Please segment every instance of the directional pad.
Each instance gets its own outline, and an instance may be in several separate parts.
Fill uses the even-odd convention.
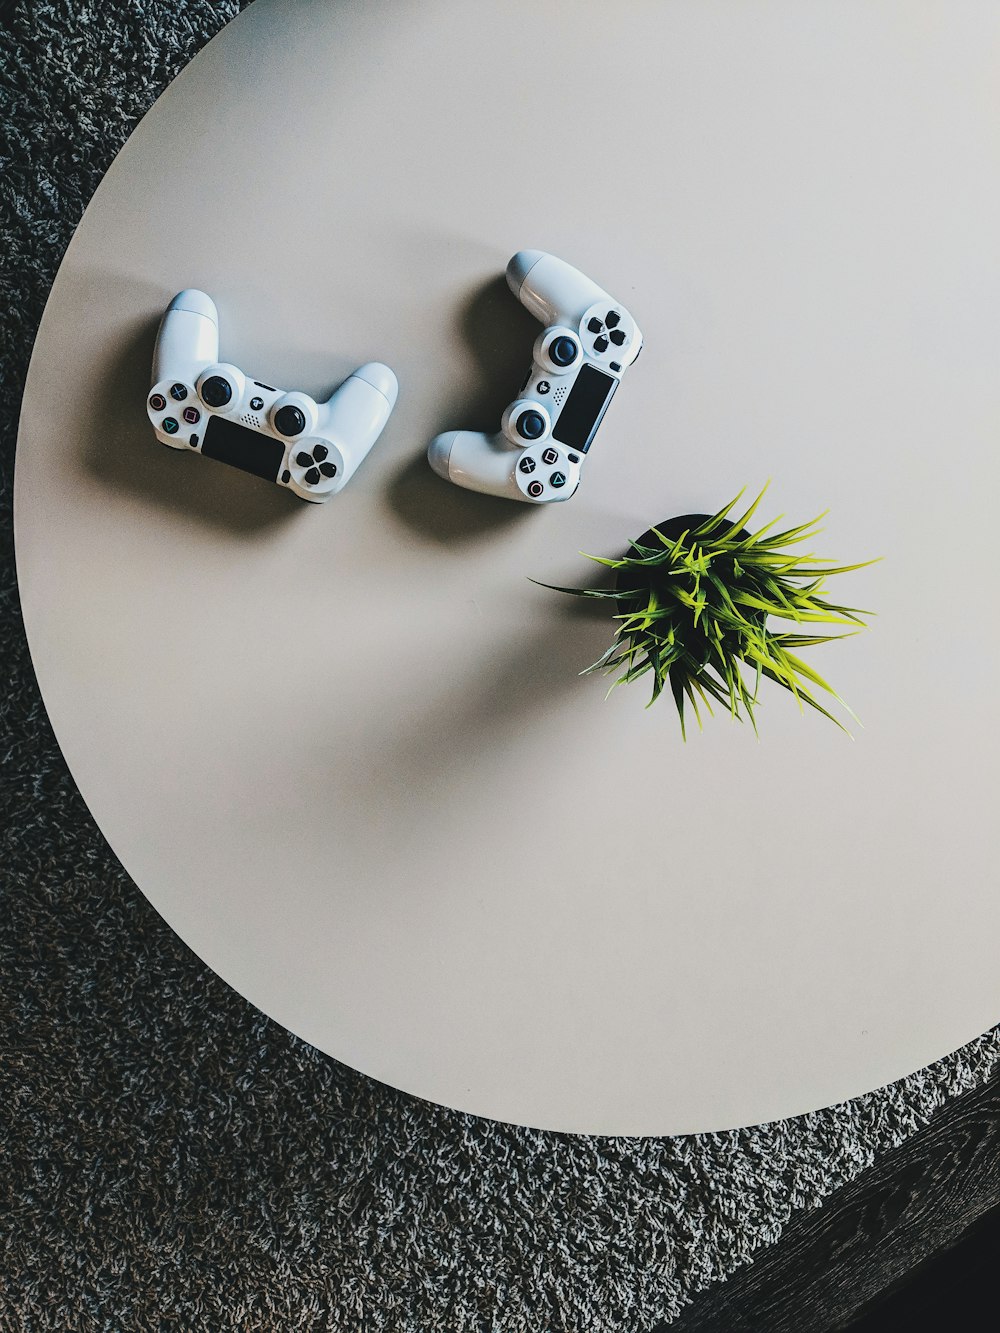
[[[296,467],[304,470],[301,480],[310,487],[318,485],[325,479],[333,479],[337,474],[337,465],[328,459],[330,451],[328,446],[319,441],[313,442],[307,441],[308,449],[300,449],[293,455]]]
[[[591,314],[586,321],[586,328],[593,337],[592,348],[595,353],[602,355],[607,352],[612,345],[616,348],[622,348],[629,342],[628,323],[623,321],[623,315],[620,309],[611,309],[599,314]]]

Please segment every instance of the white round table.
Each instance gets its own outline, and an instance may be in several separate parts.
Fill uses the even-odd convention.
[[[993,60],[1000,16],[992,5],[674,2],[343,5],[259,0],[192,62],[138,128],[97,191],[62,265],[38,337],[23,405],[16,488],[17,549],[26,626],[45,702],[66,758],[98,824],[144,894],[205,962],[266,1013],[338,1059],[411,1093],[490,1117],[572,1131],[643,1135],[708,1130],[800,1113],[878,1087],[974,1037],[1000,1017],[995,831],[998,717],[995,518],[1000,428],[1000,202]],[[853,742],[773,687],[760,710],[761,739],[718,714],[683,744],[671,703],[578,674],[609,642],[610,621],[530,582],[583,583],[595,570],[579,553],[615,554],[652,522],[719,504],[772,478],[764,515],[804,520],[829,507],[820,555],[885,561],[840,580],[841,599],[877,611],[871,632],[811,652],[866,723]],[[393,365],[401,385],[396,415],[348,489],[327,506],[306,506],[255,477],[157,447],[144,413],[153,335],[168,298],[187,285],[210,291],[220,308],[222,356],[270,383],[322,396],[369,358]],[[423,449],[444,428],[493,429],[525,372],[537,326],[505,288],[503,266],[519,247],[548,249],[578,266],[633,310],[646,348],[611,407],[572,502],[535,509],[460,491],[430,473]]]

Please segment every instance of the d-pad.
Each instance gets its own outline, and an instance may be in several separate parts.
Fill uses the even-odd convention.
[[[334,463],[327,461],[329,452],[326,446],[322,444],[316,444],[312,449],[311,453],[304,450],[298,451],[295,455],[295,463],[305,470],[304,479],[308,485],[318,485],[323,477],[330,478],[336,476],[337,468]]]
[[[587,328],[591,333],[596,335],[594,341],[594,349],[601,354],[606,351],[610,343],[620,347],[626,343],[627,336],[624,330],[619,327],[621,320],[620,312],[612,309],[606,313],[603,320],[595,316],[588,321]]]

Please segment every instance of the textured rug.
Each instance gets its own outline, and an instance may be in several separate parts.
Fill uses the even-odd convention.
[[[0,266],[0,431],[3,449],[1,626],[8,680],[2,699],[2,902],[0,922],[0,1330],[371,1330],[375,1333],[543,1333],[633,1333],[677,1314],[698,1289],[725,1277],[778,1237],[794,1212],[812,1207],[926,1122],[942,1102],[983,1081],[1000,1053],[997,1032],[890,1088],[806,1117],[730,1133],[667,1139],[588,1138],[529,1131],[448,1111],[395,1092],[334,1062],[268,1021],[203,967],[158,918],[107,849],[64,766],[40,702],[20,624],[11,554],[10,491],[18,404],[31,346],[47,292],[77,220],[115,152],[167,82],[238,9],[238,3],[38,0],[0,7]]]

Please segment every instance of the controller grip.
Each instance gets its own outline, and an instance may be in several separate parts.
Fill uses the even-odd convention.
[[[468,489],[505,498],[525,500],[514,481],[514,468],[519,451],[513,448],[502,434],[488,436],[480,432],[454,431],[439,435],[432,440],[428,448],[428,461],[435,472],[443,478]]]
[[[518,251],[508,263],[506,273],[509,287],[529,312],[547,326],[566,320],[579,319],[588,307],[603,301],[611,302],[609,295],[578,270],[559,258],[544,251]]]
[[[195,289],[186,289],[173,298],[160,323],[153,354],[153,384],[171,378],[190,385],[194,383],[203,369],[218,362],[219,347],[218,314],[215,304],[208,295]]]
[[[335,392],[320,412],[320,426],[341,453],[344,465],[334,492],[339,491],[346,484],[382,433],[395,404],[398,392],[396,376],[389,367],[379,363],[367,363],[352,374]]]

